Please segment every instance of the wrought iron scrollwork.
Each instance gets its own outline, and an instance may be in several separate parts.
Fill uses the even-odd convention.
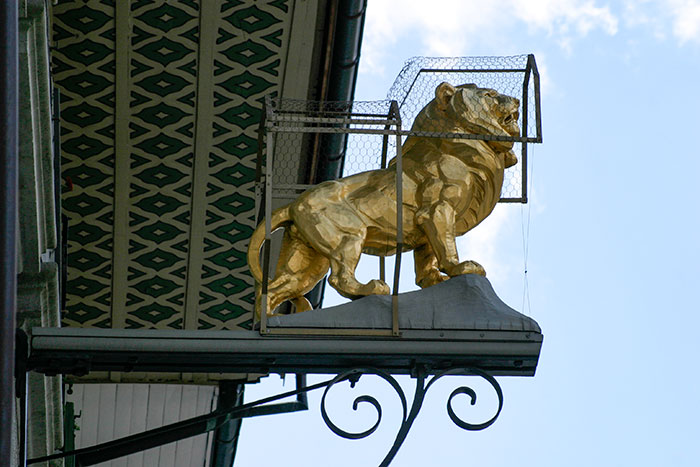
[[[450,395],[447,402],[448,417],[458,426],[463,429],[471,431],[477,431],[482,430],[492,425],[496,420],[500,414],[503,404],[503,393],[497,381],[489,374],[477,369],[452,369],[435,375],[428,383],[425,388],[425,392],[437,379],[447,375],[462,374],[466,371],[474,375],[479,376],[486,380],[494,389],[498,397],[498,408],[496,413],[492,418],[485,422],[478,424],[472,424],[464,421],[457,416],[452,408],[452,401],[454,397],[460,394],[465,394],[470,396],[471,400],[471,405],[475,405],[477,397],[476,392],[471,388],[467,386],[461,386],[455,389]]]
[[[403,414],[403,419],[406,419],[407,408],[406,397],[401,387],[395,379],[389,374],[381,370],[368,368],[359,368],[344,372],[335,377],[328,385],[324,391],[321,401],[321,414],[324,421],[331,431],[340,436],[347,439],[362,439],[374,433],[381,423],[382,411],[381,406],[375,398],[369,395],[362,395],[357,397],[353,403],[353,410],[357,410],[359,403],[364,402],[370,403],[375,409],[377,413],[377,420],[371,428],[365,431],[357,433],[351,433],[343,430],[333,423],[328,416],[326,409],[326,397],[331,388],[337,383],[342,381],[349,380],[352,388],[363,374],[375,374],[389,383],[399,396],[402,404]]]
[[[437,373],[425,383],[429,372],[423,368],[417,369],[414,375],[416,382],[416,388],[410,411],[407,410],[407,400],[403,390],[396,380],[389,374],[381,370],[370,368],[358,368],[341,373],[328,383],[321,400],[321,414],[324,421],[331,431],[340,436],[347,439],[362,439],[374,433],[381,423],[382,411],[380,403],[373,397],[369,395],[360,395],[353,401],[353,410],[357,410],[359,404],[363,402],[371,404],[376,409],[377,419],[372,427],[364,431],[355,433],[346,431],[340,428],[330,420],[326,408],[326,395],[335,384],[342,381],[349,380],[352,388],[362,375],[369,374],[376,375],[388,382],[399,396],[403,411],[400,429],[392,446],[379,467],[385,467],[390,464],[406,438],[410,429],[422,406],[427,390],[439,379],[447,375],[476,375],[486,380],[494,389],[498,397],[498,409],[494,416],[485,422],[476,424],[467,422],[458,417],[453,408],[453,399],[458,395],[464,394],[470,396],[471,406],[476,404],[477,395],[475,390],[467,386],[461,386],[452,391],[446,403],[448,416],[460,428],[471,431],[482,430],[492,425],[500,414],[503,404],[503,394],[499,384],[492,376],[478,369],[466,368],[455,368]]]

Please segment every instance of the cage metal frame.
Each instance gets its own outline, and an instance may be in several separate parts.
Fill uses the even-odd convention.
[[[328,335],[351,336],[383,336],[400,337],[398,299],[403,238],[402,211],[403,197],[402,138],[411,136],[521,143],[521,197],[500,198],[499,203],[528,203],[527,182],[528,153],[527,143],[542,143],[540,88],[540,78],[534,55],[529,53],[524,68],[419,68],[400,104],[397,99],[390,100],[387,114],[352,112],[353,102],[339,103],[339,108],[349,110],[322,110],[325,103],[319,102],[321,110],[290,111],[282,108],[283,99],[266,95],[258,135],[258,155],[256,167],[256,212],[265,222],[265,236],[262,255],[263,280],[261,285],[262,303],[259,323],[253,310],[254,327],[259,326],[260,335]],[[396,254],[392,292],[392,329],[270,327],[267,324],[267,301],[272,237],[271,224],[272,200],[276,191],[291,191],[300,193],[316,185],[310,184],[273,184],[275,136],[284,133],[311,134],[362,134],[383,136],[380,169],[386,169],[389,139],[392,135],[395,139],[395,150],[397,222]],[[402,130],[401,109],[421,74],[430,73],[453,73],[523,73],[521,102],[522,116],[521,133],[519,137],[494,135],[429,131]],[[533,83],[535,136],[528,136],[529,122],[528,111],[531,78]],[[380,279],[385,280],[384,256],[380,256]]]

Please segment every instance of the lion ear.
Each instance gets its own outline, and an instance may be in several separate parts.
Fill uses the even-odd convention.
[[[455,88],[450,83],[444,82],[437,86],[435,93],[438,106],[440,110],[446,110],[450,99],[455,93]]]

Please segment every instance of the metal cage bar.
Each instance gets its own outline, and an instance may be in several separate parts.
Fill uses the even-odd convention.
[[[394,266],[394,279],[392,295],[392,336],[400,336],[399,323],[399,303],[398,299],[401,262],[403,247],[403,174],[401,138],[401,120],[397,101],[391,101],[391,111],[397,120],[396,131],[396,162],[395,166],[396,172],[396,200],[397,222],[396,255]]]

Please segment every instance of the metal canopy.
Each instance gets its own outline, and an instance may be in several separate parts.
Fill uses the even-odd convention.
[[[257,331],[191,331],[43,328],[33,328],[30,342],[28,367],[33,370],[48,374],[84,374],[89,371],[154,371],[284,373],[324,373],[335,374],[351,368],[364,367],[380,368],[392,374],[410,374],[419,364],[433,373],[447,368],[475,367],[495,375],[534,376],[543,338],[542,334],[528,331],[437,331],[405,330],[401,338],[318,336],[261,336]]]

